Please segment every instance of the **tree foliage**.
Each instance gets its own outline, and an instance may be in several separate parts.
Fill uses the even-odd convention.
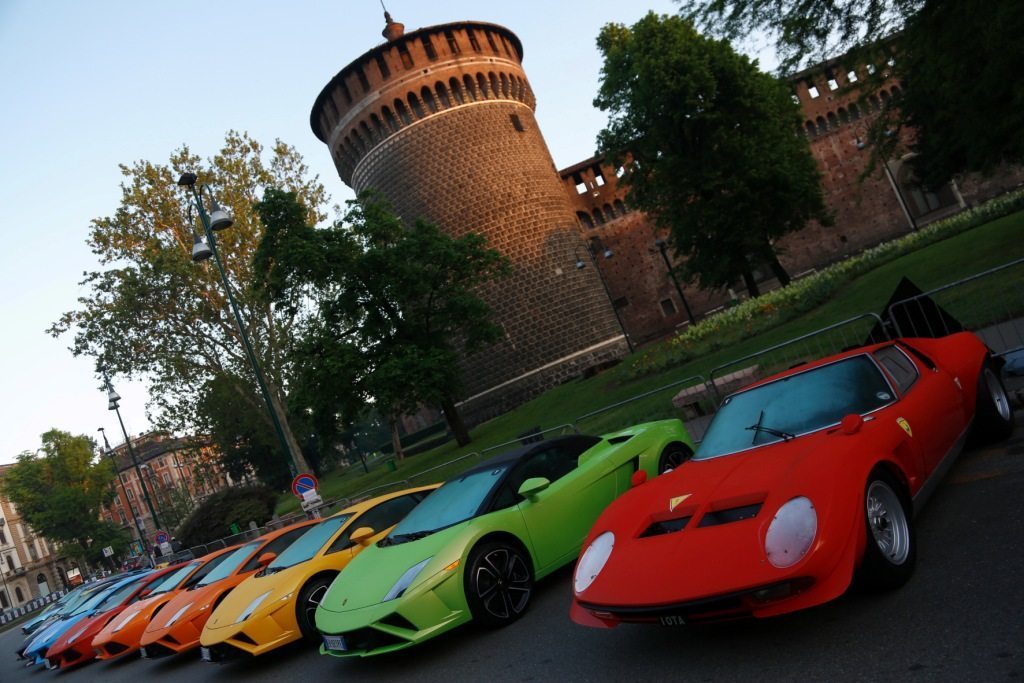
[[[813,220],[829,222],[822,197],[819,174],[805,138],[794,134],[800,125],[799,113],[786,84],[759,70],[756,62],[736,53],[728,43],[701,36],[688,20],[649,13],[632,27],[610,23],[603,28],[597,41],[604,58],[596,106],[610,114],[608,125],[598,136],[599,151],[619,161],[626,161],[624,178],[630,202],[654,216],[659,225],[670,229],[670,242],[678,255],[685,256],[684,275],[697,279],[702,287],[723,288],[742,276],[752,296],[758,294],[752,267],[765,262],[785,285],[789,277],[778,261],[773,241]]]
[[[0,493],[13,501],[27,525],[36,533],[61,545],[63,551],[90,562],[102,561],[102,548],[109,545],[120,553],[126,548],[129,540],[128,535],[117,526],[100,518],[101,509],[113,500],[115,474],[108,463],[96,461],[94,443],[91,438],[58,430],[52,430],[42,435],[42,447],[39,451],[22,453],[0,481]]]
[[[251,292],[252,258],[264,232],[254,206],[264,185],[287,187],[302,196],[309,221],[320,220],[327,195],[317,178],[311,178],[297,151],[278,140],[266,160],[264,147],[244,134],[228,132],[221,152],[206,163],[184,146],[172,154],[166,165],[144,161],[122,166],[121,203],[112,215],[93,220],[87,241],[104,269],[86,273],[77,309],[64,314],[49,330],[55,336],[72,334],[72,353],[94,358],[97,366],[110,373],[145,378],[150,382],[150,412],[158,425],[171,431],[187,431],[201,423],[196,412],[202,390],[214,376],[236,389],[234,399],[270,424],[269,412],[258,394],[250,389],[255,383],[223,285],[212,261],[198,266],[191,261],[194,231],[202,231],[192,211],[189,191],[176,184],[182,172],[190,171],[215,189],[218,200],[233,212],[234,225],[216,236],[219,251],[275,403],[284,407],[293,316],[272,306]],[[285,421],[286,437],[295,442]],[[275,444],[278,457],[286,457]]]
[[[486,246],[486,238],[473,233],[453,239],[431,223],[420,221],[408,227],[379,200],[367,194],[350,203],[345,219],[321,230],[310,227],[305,210],[294,193],[268,190],[258,208],[267,233],[255,261],[270,296],[286,309],[305,312],[296,355],[296,390],[317,421],[353,423],[371,401],[391,416],[415,411],[421,404],[440,404],[460,444],[470,440],[454,406],[461,384],[458,368],[459,354],[476,352],[499,338],[502,330],[490,320],[490,309],[475,292],[478,286],[508,272],[507,259]]]
[[[211,542],[232,535],[231,524],[237,524],[240,529],[248,529],[249,521],[254,521],[259,525],[263,525],[271,518],[278,496],[274,491],[266,487],[254,486],[242,486],[222,490],[214,493],[201,503],[184,522],[178,532],[178,539],[185,548]]]
[[[910,146],[917,175],[929,186],[938,186],[959,172],[991,172],[1004,163],[1023,163],[1024,155],[1024,82],[1018,76],[1024,60],[1024,6],[1017,0],[812,0],[803,3],[785,0],[682,0],[682,12],[697,19],[701,26],[729,39],[763,30],[773,37],[783,60],[783,71],[844,55],[851,69],[862,63],[882,64],[894,50],[894,63],[876,73],[898,79],[902,92],[893,104],[895,116],[877,124],[889,131],[909,125],[917,137]],[[872,137],[884,143],[878,151],[883,158],[900,152],[893,136],[883,136],[878,129]],[[860,85],[868,89],[879,86],[881,78],[863,80]]]

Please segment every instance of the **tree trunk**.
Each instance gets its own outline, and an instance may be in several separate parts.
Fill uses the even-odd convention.
[[[272,408],[275,412],[278,418],[284,438],[291,456],[291,461],[298,470],[297,474],[308,473],[312,473],[313,471],[301,450],[287,420],[287,416],[279,400],[275,387],[268,382],[267,388]]]
[[[459,446],[465,446],[471,442],[471,438],[467,429],[455,404],[453,399],[446,394],[441,401],[441,408],[447,422]]]
[[[752,272],[749,266],[744,265],[741,271],[743,280],[749,296],[751,298],[755,298],[759,296],[760,292]]]
[[[397,417],[393,415],[389,415],[388,418],[389,426],[391,434],[393,450],[397,461],[404,460],[405,456],[402,447],[398,430],[398,424]]]
[[[769,245],[768,258],[768,264],[775,277],[777,278],[781,286],[784,287],[791,283],[791,278],[786,270],[779,261],[773,249]]]

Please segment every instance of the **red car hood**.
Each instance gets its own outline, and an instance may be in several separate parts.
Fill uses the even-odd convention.
[[[91,642],[97,633],[113,618],[120,614],[126,606],[121,605],[104,612],[85,619],[70,629],[58,639],[54,643],[46,654],[48,658],[57,656],[69,649],[83,645],[86,650],[91,653]]]
[[[854,518],[848,511],[833,520],[833,510],[857,507],[835,505],[841,493],[842,473],[861,440],[832,431],[821,431],[784,442],[762,446],[742,453],[688,462],[679,468],[636,487],[610,505],[595,524],[585,547],[602,532],[611,531],[615,534],[614,551],[593,583],[575,597],[584,604],[645,606],[666,605],[755,588],[801,575],[802,566],[833,534],[823,534],[823,530],[836,526],[845,530],[844,542]],[[810,498],[818,515],[818,531],[806,558],[787,569],[778,569],[767,562],[763,540],[778,507],[798,495]]]

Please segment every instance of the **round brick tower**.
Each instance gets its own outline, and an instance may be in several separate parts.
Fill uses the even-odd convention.
[[[499,413],[593,366],[624,356],[627,344],[578,230],[577,218],[534,117],[535,99],[521,64],[523,52],[519,39],[505,27],[480,22],[463,22],[427,27],[408,34],[387,15],[386,42],[367,52],[340,71],[321,92],[312,108],[311,125],[316,136],[328,145],[341,179],[358,192],[371,188],[381,193],[408,224],[422,217],[454,235],[476,232],[488,236],[489,244],[511,258],[514,274],[481,292],[507,336],[488,350],[464,359],[464,416],[473,423]]]

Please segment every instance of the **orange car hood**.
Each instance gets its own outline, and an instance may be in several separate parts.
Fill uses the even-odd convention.
[[[212,584],[191,590],[180,591],[149,623],[141,639],[143,646],[152,643],[173,632],[175,627],[193,621],[203,612],[208,617],[216,600],[232,589],[255,572],[255,570],[240,574],[234,574]],[[168,624],[173,618],[174,624]],[[196,624],[201,630],[202,624]]]

